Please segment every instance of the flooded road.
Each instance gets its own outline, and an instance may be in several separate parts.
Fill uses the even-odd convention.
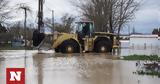
[[[107,54],[74,54],[70,55],[64,54],[57,54],[53,53],[43,54],[37,54],[37,51],[25,51],[21,50],[19,51],[10,51],[0,52],[0,84],[6,84],[6,68],[25,68],[26,70],[26,84],[158,84],[160,83],[160,79],[158,77],[146,76],[140,76],[132,73],[136,71],[135,61],[131,61],[113,60],[114,56]]]

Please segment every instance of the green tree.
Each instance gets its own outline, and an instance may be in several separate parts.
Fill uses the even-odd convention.
[[[159,30],[155,28],[152,32],[152,34],[154,34],[158,35],[159,34]]]

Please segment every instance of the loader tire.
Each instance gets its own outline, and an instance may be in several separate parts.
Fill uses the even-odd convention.
[[[37,30],[36,29],[33,33],[33,37],[32,38],[33,42],[33,46],[38,47],[36,46],[40,46],[39,45],[45,37],[45,34],[43,33],[41,33]]]
[[[59,51],[59,48],[55,48],[55,52],[58,53],[59,53],[60,49]]]
[[[80,48],[78,44],[78,43],[75,42],[71,40],[69,40],[64,42],[63,42],[61,46],[61,49],[60,49],[62,53],[79,53],[80,52]]]
[[[112,52],[112,45],[111,41],[107,40],[109,41],[103,40],[101,41],[99,41],[95,46],[95,52],[100,53],[105,53]]]

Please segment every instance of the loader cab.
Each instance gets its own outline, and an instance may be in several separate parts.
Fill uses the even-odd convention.
[[[77,26],[76,33],[77,33],[79,37],[83,38],[88,37],[92,37],[94,30],[94,23],[91,21],[88,21],[84,22],[76,22]]]

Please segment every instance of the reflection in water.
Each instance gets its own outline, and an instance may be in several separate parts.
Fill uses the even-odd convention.
[[[7,83],[5,82],[1,82],[6,80],[5,79],[3,76],[7,75],[4,73],[5,69],[4,66],[1,66],[5,64],[4,63],[5,59],[4,58],[0,58],[0,84]]]
[[[107,84],[112,84],[112,74],[113,64],[109,59],[107,64],[103,63],[105,64],[102,63],[107,61],[105,59],[103,60],[99,59],[99,57],[106,57],[106,55],[97,55],[97,57],[93,58],[92,57],[93,55],[88,54],[84,54],[84,55],[81,59],[77,58],[76,59],[78,64],[75,66],[79,75],[78,79],[80,79],[82,81],[86,80],[86,83],[85,82],[81,84],[93,84],[105,83],[107,79]]]
[[[35,56],[33,56],[33,62],[34,60],[33,64],[37,73],[37,79],[38,77],[37,81],[38,79],[38,84],[43,84],[43,64],[42,64],[44,59],[42,55],[43,54],[38,54]]]

